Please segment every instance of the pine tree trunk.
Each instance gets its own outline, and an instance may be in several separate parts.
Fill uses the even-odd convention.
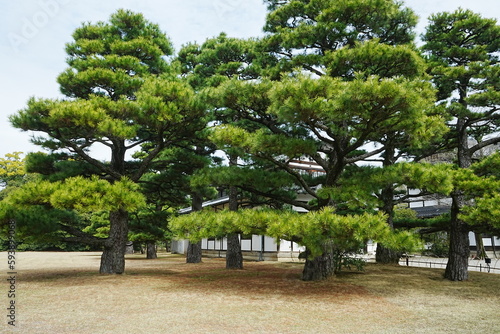
[[[149,259],[157,259],[157,252],[156,243],[152,241],[150,241],[146,243],[146,258]]]
[[[458,189],[452,193],[452,200],[450,232],[450,238],[449,257],[444,276],[447,279],[454,281],[463,281],[468,279],[468,261],[470,253],[469,235],[469,227],[462,221],[458,217],[461,209],[467,204],[464,196]],[[472,164],[472,154],[468,146],[467,124],[464,119],[459,118],[457,121],[457,130],[459,134],[458,139],[457,159],[459,168],[469,168]],[[460,103],[466,107],[465,96],[465,90],[461,90]]]
[[[400,259],[402,255],[400,252],[397,252],[387,248],[382,244],[378,242],[376,252],[376,261],[377,263],[386,264],[398,264]]]
[[[122,274],[125,269],[125,254],[128,231],[128,214],[125,210],[119,210],[110,212],[110,229],[109,236],[105,243],[103,253],[101,257],[100,272],[102,274]]]
[[[387,223],[391,229],[393,229],[394,207],[394,203],[395,193],[394,186],[395,185],[391,184],[383,188],[381,193],[380,198],[383,204],[380,209],[387,215]],[[378,243],[376,251],[376,262],[384,264],[398,264],[400,258],[402,254],[387,248],[382,244]],[[384,159],[383,166],[388,167],[394,165],[397,159],[396,157],[396,151],[394,146],[387,142],[386,147],[386,151],[384,154]]]
[[[334,259],[333,254],[327,252],[322,255],[311,259],[307,258],[305,263],[302,275],[302,280],[307,281],[318,281],[326,279],[334,275],[335,267]]]
[[[468,232],[462,232],[461,222],[452,222],[450,232],[450,247],[448,263],[444,275],[445,278],[453,281],[463,281],[468,279],[468,268],[469,246]]]
[[[227,269],[243,269],[243,260],[240,241],[238,233],[234,233],[227,236],[226,266]],[[229,203],[228,203],[230,211],[238,211],[238,189],[234,186],[230,186],[229,189]],[[229,155],[229,166],[237,166],[237,155]]]
[[[189,242],[187,250],[186,259],[186,263],[202,263],[202,254],[201,241],[193,244],[194,243]],[[195,212],[203,210],[203,199],[201,195],[196,192],[191,193],[192,203],[192,211]]]
[[[493,236],[491,236],[491,240],[492,250],[494,258],[497,258],[496,249],[495,241],[495,237]]]
[[[202,257],[201,240],[200,242],[194,243],[189,242],[187,250],[186,259],[186,263],[201,263],[202,261]]]
[[[126,250],[125,253],[128,254],[134,254],[134,246],[133,242],[127,242],[126,246]]]
[[[227,236],[227,241],[226,264],[226,269],[243,269],[243,259],[242,255],[240,242],[238,234],[234,233]]]
[[[485,259],[486,257],[486,253],[483,240],[482,235],[481,233],[475,232],[474,235],[475,235],[476,243],[476,256],[474,256],[478,259]]]
[[[462,206],[463,199],[463,195],[459,194],[455,194],[451,196],[453,200],[451,212],[450,239],[450,244],[448,260],[444,276],[447,279],[454,281],[463,281],[468,279],[468,260],[470,253],[470,249],[468,233],[469,230],[467,225],[458,218],[459,211]]]

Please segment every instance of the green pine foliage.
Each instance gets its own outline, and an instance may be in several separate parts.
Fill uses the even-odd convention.
[[[342,257],[358,253],[369,239],[382,242],[392,249],[404,252],[411,252],[421,249],[420,239],[408,231],[398,232],[392,231],[386,223],[386,217],[382,214],[338,215],[330,207],[325,209],[302,214],[290,211],[263,210],[259,209],[253,210],[249,209],[236,211],[227,211],[215,212],[207,210],[177,217],[171,221],[171,230],[177,238],[187,238],[192,242],[197,242],[204,238],[221,238],[231,233],[254,234],[268,235],[277,239],[282,239],[294,241],[306,247],[310,258],[323,254],[325,244],[331,242],[337,255],[342,253]]]
[[[497,152],[472,165],[471,169],[475,174],[466,173],[466,176],[461,179],[458,186],[464,189],[467,195],[474,199],[474,204],[464,208],[460,217],[472,226],[479,226],[480,230],[492,231],[490,230],[500,231],[500,153]]]

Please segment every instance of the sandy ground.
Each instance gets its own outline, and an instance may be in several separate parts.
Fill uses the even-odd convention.
[[[67,269],[76,268],[81,269],[85,268],[90,270],[99,268],[101,252],[73,252],[69,253],[63,252],[16,252],[17,263],[16,266],[20,271],[35,270],[48,270],[65,268]],[[2,260],[1,264],[6,266],[7,262]],[[5,269],[0,266],[3,272]],[[7,257],[3,254],[3,258]]]
[[[83,333],[342,333],[498,333],[500,297],[496,296],[486,299],[476,294],[484,290],[484,283],[499,289],[500,284],[471,282],[460,286],[455,283],[442,281],[438,271],[418,268],[405,268],[402,275],[400,267],[379,267],[371,265],[365,273],[348,273],[324,282],[304,282],[300,280],[301,264],[269,262],[246,262],[244,270],[225,270],[224,259],[204,259],[203,264],[187,265],[182,257],[163,253],[158,260],[146,260],[140,255],[128,256],[126,275],[98,275],[100,253],[75,253],[29,252],[18,254],[16,281],[16,327],[10,326],[5,319],[10,300],[7,296],[9,282],[3,281],[0,302],[6,314],[0,326],[0,333]],[[488,279],[499,276],[476,273]],[[423,286],[432,286],[432,292],[427,291]],[[442,321],[446,316],[454,321]],[[6,258],[6,253],[1,253],[0,257]],[[5,267],[1,272],[6,275]]]

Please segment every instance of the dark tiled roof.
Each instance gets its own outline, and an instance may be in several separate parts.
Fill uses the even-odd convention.
[[[426,218],[435,217],[445,213],[449,213],[451,208],[450,206],[425,206],[423,207],[414,207],[410,209],[414,210],[417,214],[417,217],[422,218]]]

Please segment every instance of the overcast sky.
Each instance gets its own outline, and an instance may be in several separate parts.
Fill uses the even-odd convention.
[[[146,19],[159,25],[171,39],[176,50],[188,42],[202,42],[223,32],[232,37],[255,37],[261,35],[266,13],[262,0],[128,0],[88,0],[84,1],[72,0],[27,0],[9,1],[1,0],[0,5],[0,12],[2,16],[0,22],[0,92],[1,96],[0,113],[0,158],[9,152],[20,151],[25,153],[39,150],[39,148],[30,144],[30,134],[13,128],[8,121],[8,117],[24,107],[29,97],[57,98],[61,96],[55,78],[66,68],[64,48],[65,43],[70,42],[72,32],[84,22],[107,21],[110,15],[118,9],[123,8],[143,13]],[[459,7],[467,8],[479,13],[484,17],[500,19],[500,0],[405,0],[406,5],[414,10],[421,17],[417,30],[422,32],[427,23],[428,16],[436,12],[453,11]]]

